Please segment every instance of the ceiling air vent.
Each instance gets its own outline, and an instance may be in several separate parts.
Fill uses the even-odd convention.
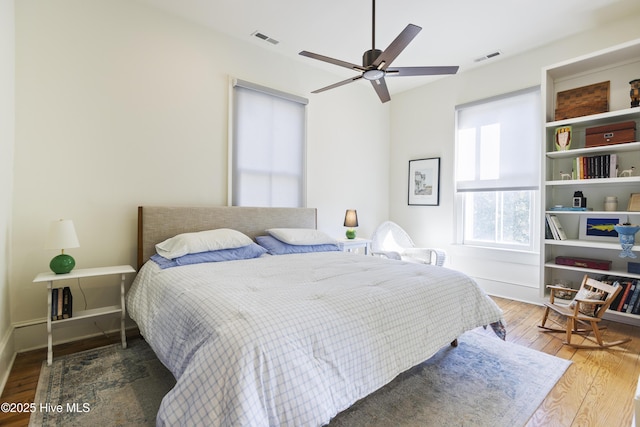
[[[274,45],[276,45],[280,42],[279,41],[268,36],[258,31],[254,31],[251,35],[261,39],[270,43]]]
[[[501,55],[501,52],[500,51],[496,51],[491,53],[490,53],[475,59],[474,58],[474,62],[480,62],[497,57],[497,56]]]

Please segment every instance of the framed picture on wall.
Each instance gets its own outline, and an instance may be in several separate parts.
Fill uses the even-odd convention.
[[[408,196],[408,205],[416,205],[435,206],[439,205],[440,166],[440,157],[435,158],[419,159],[409,161]]]

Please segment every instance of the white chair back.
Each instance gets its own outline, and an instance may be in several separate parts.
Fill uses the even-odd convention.
[[[401,253],[405,249],[415,247],[415,245],[409,235],[397,224],[391,221],[386,221],[381,224],[378,227],[372,235],[372,249],[374,252],[379,251],[391,251]]]

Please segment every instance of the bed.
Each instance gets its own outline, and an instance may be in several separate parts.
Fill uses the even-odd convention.
[[[181,234],[209,230],[235,230],[255,240],[271,229],[315,230],[317,225],[315,209],[301,208],[189,207],[140,207],[139,212],[138,273],[127,295],[128,312],[157,356],[176,378],[176,385],[164,398],[157,416],[157,425],[266,426],[318,426],[327,424],[335,415],[389,382],[399,374],[427,359],[467,330],[492,324],[497,332],[502,331],[502,311],[468,276],[450,269],[335,251],[317,251],[214,262],[201,262],[164,268],[149,258],[156,255],[156,244]]]

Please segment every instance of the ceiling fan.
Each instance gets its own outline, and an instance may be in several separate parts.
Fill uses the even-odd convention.
[[[413,24],[409,24],[384,51],[375,48],[375,0],[373,0],[372,15],[372,49],[364,52],[362,59],[362,66],[306,51],[300,51],[301,55],[358,71],[362,74],[311,92],[318,93],[331,89],[362,79],[369,80],[380,99],[383,103],[390,100],[390,95],[385,81],[385,77],[417,76],[455,74],[458,70],[459,66],[434,66],[412,67],[389,67],[394,59],[405,49],[422,28]]]

